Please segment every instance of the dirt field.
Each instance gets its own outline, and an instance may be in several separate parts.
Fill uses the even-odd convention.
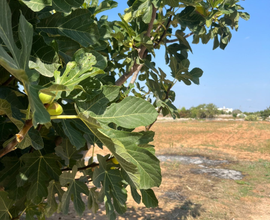
[[[241,171],[244,176],[242,180],[236,180],[221,179],[204,174],[195,174],[190,171],[199,166],[192,164],[182,164],[178,162],[161,162],[163,182],[159,188],[154,189],[159,201],[159,207],[154,209],[148,209],[129,200],[128,205],[129,209],[124,215],[117,218],[120,220],[128,219],[133,220],[148,220],[152,219],[167,220],[181,219],[182,220],[206,220],[210,219],[219,220],[270,220],[270,122],[240,122],[230,121],[226,122],[222,121],[196,121],[174,122],[159,121],[151,129],[157,133],[153,142],[156,147],[156,151],[157,155],[180,155],[201,156],[215,160],[222,160],[227,159],[229,163],[218,166],[214,168],[225,168]],[[90,219],[103,220],[107,219],[103,208],[95,216],[90,211],[86,211],[82,217],[75,216],[73,209],[71,204],[69,216],[58,215],[47,219],[54,220],[58,219],[65,220],[78,219],[83,220]]]

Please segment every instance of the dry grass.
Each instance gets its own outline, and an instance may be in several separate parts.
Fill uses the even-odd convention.
[[[157,154],[197,154],[195,153],[201,154],[201,152],[215,156],[221,154],[228,155],[237,160],[254,160],[263,159],[270,160],[270,123],[268,122],[222,121],[187,121],[183,122],[163,122],[157,123],[153,126],[152,130],[156,132],[155,138],[153,143],[156,147]]]

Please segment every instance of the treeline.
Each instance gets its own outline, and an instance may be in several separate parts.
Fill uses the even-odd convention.
[[[222,110],[218,110],[217,106],[212,103],[209,104],[201,104],[195,107],[191,107],[190,109],[185,109],[187,108],[183,107],[180,109],[179,108],[177,113],[179,118],[195,118],[199,119],[210,118],[214,118],[222,114],[225,114],[230,115],[234,118],[245,118],[245,120],[251,121],[255,121],[260,119],[265,120],[270,117],[270,107],[264,110],[256,112],[242,112],[241,110],[237,109],[236,109],[231,112],[226,112]]]
[[[248,116],[244,119],[255,117],[257,116],[257,117],[262,119],[263,120],[270,119],[269,116],[270,118],[270,106],[264,110],[255,112],[242,112]]]
[[[197,118],[201,119],[206,118],[214,118],[216,114],[221,114],[221,111],[218,110],[217,106],[213,105],[215,104],[209,103],[211,104],[203,104],[199,105],[196,107],[192,107],[189,109],[187,109],[184,107],[178,110],[179,117],[182,118]]]

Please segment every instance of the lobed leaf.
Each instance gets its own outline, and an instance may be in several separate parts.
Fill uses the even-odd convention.
[[[73,201],[75,210],[77,214],[82,215],[82,214],[85,209],[85,205],[81,197],[81,193],[83,193],[88,196],[89,192],[89,191],[85,183],[81,182],[80,181],[75,179],[76,174],[78,170],[76,165],[72,167],[72,172],[65,172],[60,175],[60,184],[63,186],[68,187],[67,191],[63,194],[61,202],[62,212],[65,214],[67,214],[69,210],[69,205],[71,198]]]
[[[17,177],[17,182],[18,186],[23,186],[27,181],[31,184],[27,194],[27,199],[35,204],[41,203],[42,199],[47,197],[48,193],[47,188],[49,182],[53,179],[57,181],[61,172],[59,165],[57,162],[59,159],[55,154],[49,154],[44,156],[38,151],[31,154],[24,154],[21,158],[25,165],[20,169],[20,173]]]
[[[12,217],[11,213],[9,212],[11,211],[9,211],[13,204],[13,201],[8,198],[8,193],[4,192],[5,191],[0,191],[0,219],[3,220],[10,220]]]
[[[103,115],[97,116],[95,117],[99,122],[108,124],[112,122],[118,125],[119,126],[126,128],[135,128],[141,126],[146,126],[150,124],[155,121],[158,114],[154,107],[148,102],[140,98],[132,97],[127,97],[119,103],[115,103],[110,106],[104,113]]]
[[[48,34],[53,35],[58,35],[67,37],[78,43],[84,47],[89,47],[87,46],[93,45],[97,43],[99,39],[99,31],[97,26],[91,16],[92,15],[90,11],[85,9],[77,9],[69,15],[65,17],[62,14],[58,12],[47,18],[42,20],[41,21],[36,28],[37,31],[42,31]]]

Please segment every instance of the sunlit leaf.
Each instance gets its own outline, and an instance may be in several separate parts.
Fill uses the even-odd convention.
[[[116,103],[112,104],[105,112],[103,115],[94,117],[98,120],[103,123],[108,123],[112,122],[122,127],[129,128],[133,128],[141,126],[145,126],[150,124],[155,121],[158,114],[154,107],[148,102],[142,99],[134,97],[128,97],[121,101],[121,102],[116,104]]]

